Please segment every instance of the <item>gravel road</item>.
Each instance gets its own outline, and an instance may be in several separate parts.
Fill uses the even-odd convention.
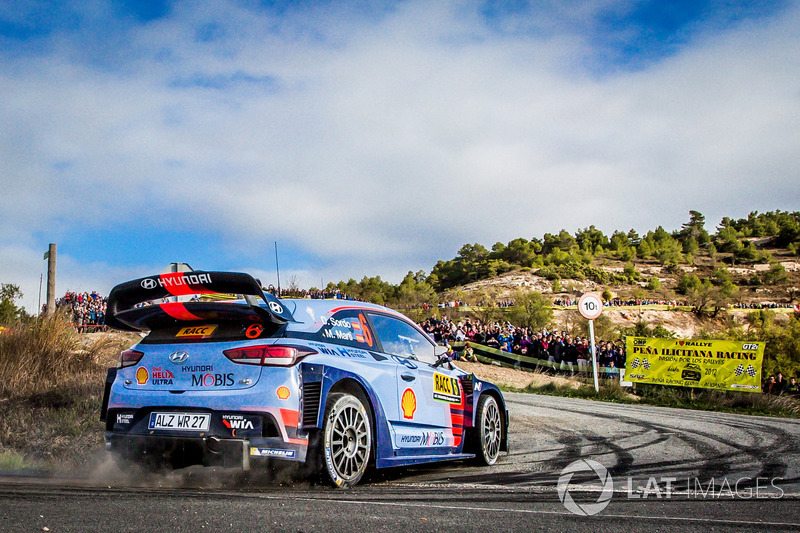
[[[491,470],[440,468],[426,472],[424,478],[459,483],[488,484],[522,488],[526,487],[554,490],[562,469],[580,458],[590,458],[602,464],[613,478],[615,490],[636,493],[651,487],[648,496],[657,496],[654,484],[664,493],[667,485],[676,492],[706,490],[711,481],[718,491],[728,484],[732,491],[758,488],[775,494],[800,495],[800,420],[749,416],[733,414],[603,402],[539,395],[506,393],[511,418],[510,453],[502,463]],[[575,481],[580,482],[582,477],[599,485],[600,479],[594,474],[576,475]]]

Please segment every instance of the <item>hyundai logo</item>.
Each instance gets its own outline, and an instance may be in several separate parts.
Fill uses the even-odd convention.
[[[177,364],[182,364],[188,360],[189,354],[184,351],[178,351],[170,354],[169,359],[172,363]]]
[[[157,283],[156,280],[149,278],[142,280],[141,284],[142,288],[147,289],[153,289],[157,287]]]

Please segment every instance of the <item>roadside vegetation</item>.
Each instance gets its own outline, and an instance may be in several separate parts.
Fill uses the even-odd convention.
[[[99,418],[106,368],[114,365],[119,352],[132,342],[122,334],[78,334],[61,313],[39,318],[21,317],[0,335],[0,470],[15,471],[27,469],[44,470],[70,469],[87,461],[90,451],[102,446],[102,425]]]

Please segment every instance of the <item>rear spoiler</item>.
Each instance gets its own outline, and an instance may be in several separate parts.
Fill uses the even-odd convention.
[[[115,286],[110,293],[107,301],[106,326],[128,331],[141,331],[173,326],[182,322],[191,321],[228,320],[267,321],[280,325],[294,320],[292,314],[280,300],[262,290],[260,284],[250,275],[245,273],[193,271],[161,274],[134,280]],[[243,295],[246,303],[212,302],[169,302],[135,307],[139,304],[170,297],[200,294],[232,294]],[[261,305],[259,298],[266,306]]]

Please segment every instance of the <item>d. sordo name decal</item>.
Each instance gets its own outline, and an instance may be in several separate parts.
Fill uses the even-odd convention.
[[[337,319],[325,317],[322,317],[322,323],[334,327],[339,327],[348,329],[352,329],[353,325],[349,320],[341,319]]]

